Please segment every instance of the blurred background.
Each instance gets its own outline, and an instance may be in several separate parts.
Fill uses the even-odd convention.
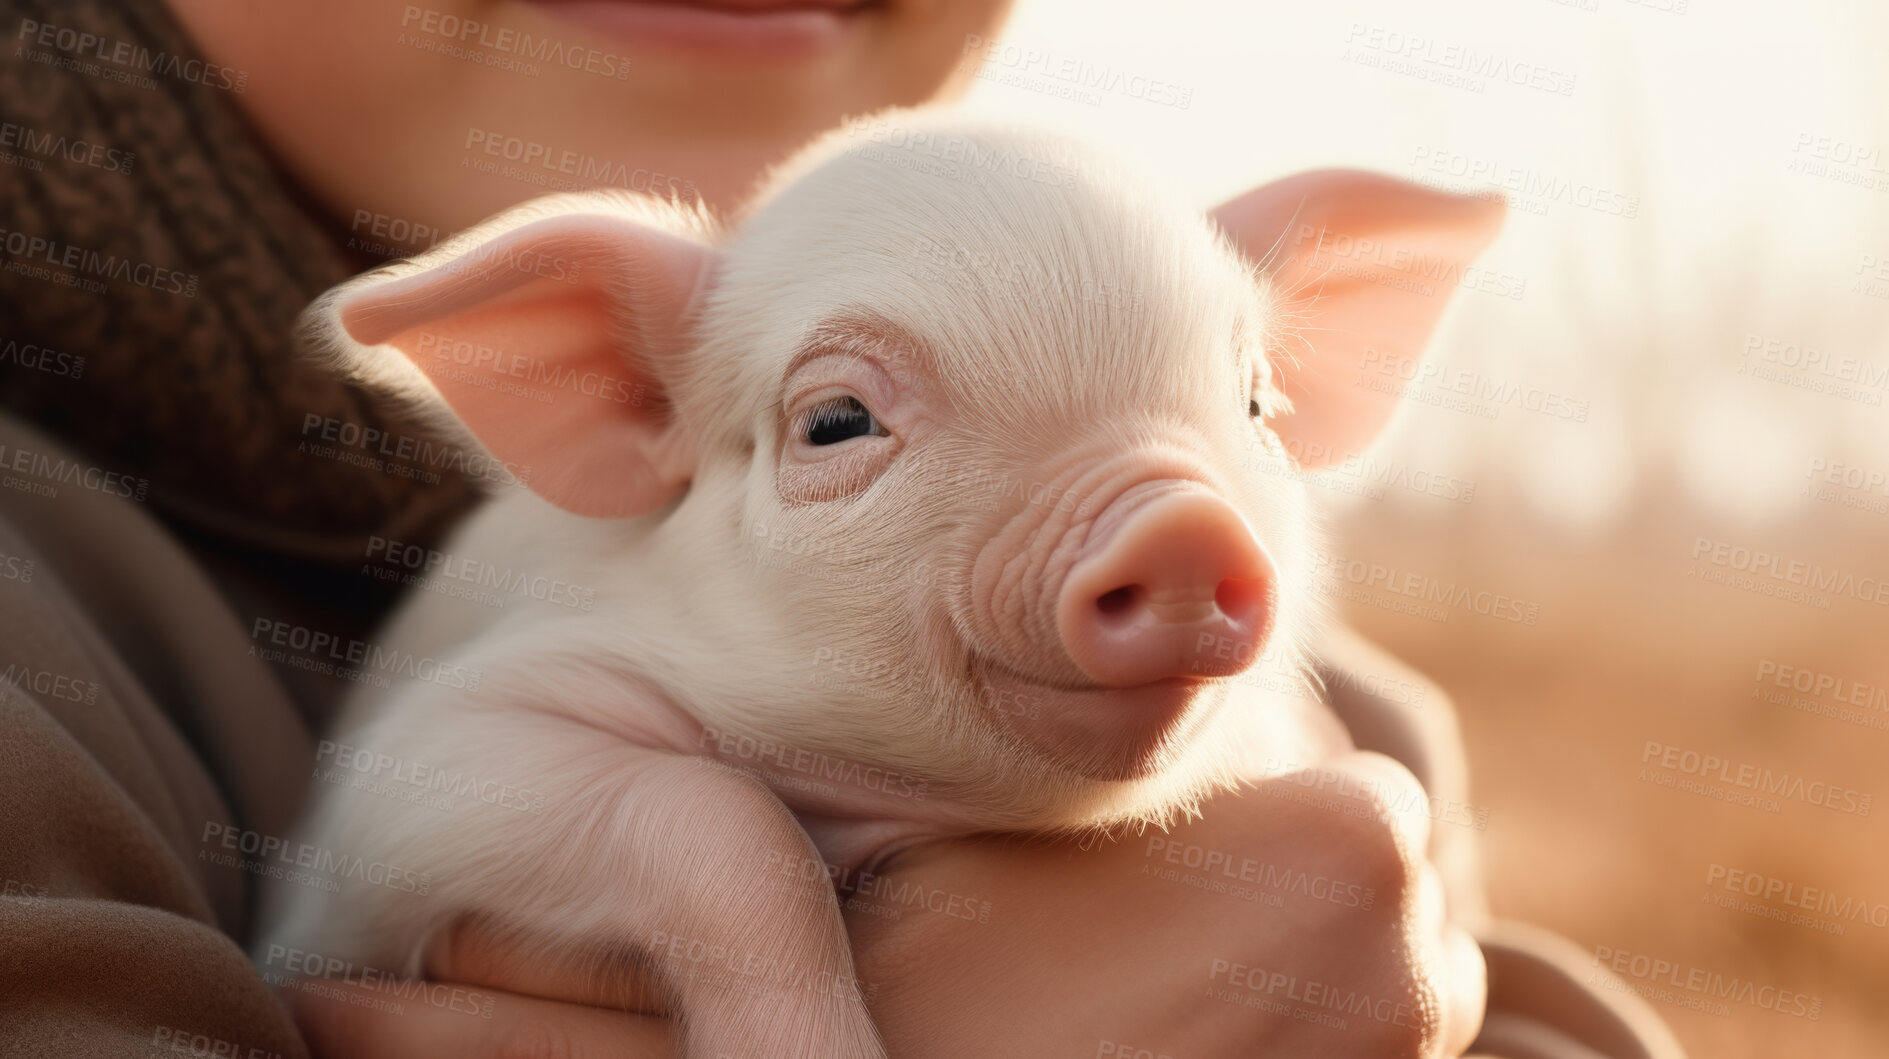
[[[1442,683],[1461,713],[1497,914],[1550,926],[1594,954],[1630,954],[1622,970],[1697,1057],[1883,1056],[1889,1051],[1889,658],[1889,196],[1889,7],[1859,2],[1780,5],[1720,0],[1522,0],[1443,3],[1187,4],[1151,9],[1128,0],[1024,0],[969,95],[972,107],[1059,124],[1129,153],[1202,207],[1298,170],[1344,164],[1508,199],[1511,219],[1477,276],[1466,276],[1427,367],[1396,374],[1405,405],[1392,435],[1367,458],[1309,479],[1333,513],[1337,553],[1396,575],[1352,581],[1339,608],[1359,628]],[[1383,586],[1408,574],[1443,589],[1498,593],[1540,608],[1532,627],[1449,606],[1407,607]]]
[[[1442,684],[1459,711],[1472,769],[1475,820],[1498,914],[1557,930],[1640,990],[1697,1059],[1889,1056],[1889,345],[1889,8],[1879,0],[1447,0],[1253,4],[1237,0],[1021,0],[1000,41],[965,41],[970,108],[1066,128],[1130,157],[1201,208],[1300,170],[1348,165],[1509,202],[1502,237],[1461,281],[1428,362],[1361,374],[1360,381],[1403,396],[1393,431],[1371,454],[1307,479],[1329,512],[1343,571],[1333,604],[1359,629]],[[120,283],[109,302],[69,301],[29,270],[9,268],[0,298],[6,340],[88,352],[83,381],[48,368],[9,376],[9,405],[156,484],[152,508],[190,529],[199,560],[251,575],[243,620],[287,615],[346,637],[405,581],[405,571],[362,563],[361,542],[441,523],[471,500],[471,484],[415,464],[362,469],[319,431],[390,425],[286,352],[286,324],[316,290],[477,217],[553,185],[503,174],[472,138],[603,156],[580,108],[525,114],[542,99],[609,100],[651,130],[653,169],[700,176],[722,162],[671,129],[670,95],[608,96],[591,73],[522,74],[403,32],[409,4],[354,0],[330,33],[328,0],[229,6],[171,1],[233,41],[294,14],[310,27],[309,62],[259,62],[248,94],[172,75],[143,86],[35,58],[2,67],[0,140],[29,128],[140,146],[136,175],[56,159],[48,175],[10,155],[0,173],[0,218],[10,230],[189,272],[188,296]],[[322,218],[289,203],[233,119],[237,97],[301,100],[300,77],[334,90],[381,83],[318,60],[351,47],[415,102],[410,122],[372,123],[325,97],[282,126],[333,111],[350,140],[397,144],[419,190],[327,188]],[[87,16],[141,41],[148,4],[34,2],[35,20]],[[1534,620],[1509,621],[1457,600],[1494,596]],[[362,87],[353,102],[370,116],[403,113]],[[314,136],[298,168],[322,172],[332,152]],[[200,192],[227,169],[261,190]],[[346,257],[324,225],[353,217]],[[139,196],[150,192],[178,209],[164,224]],[[320,680],[290,665],[284,682]]]

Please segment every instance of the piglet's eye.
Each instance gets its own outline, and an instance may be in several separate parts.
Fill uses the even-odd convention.
[[[888,433],[868,409],[854,396],[835,397],[818,405],[805,414],[803,430],[805,438],[810,444],[818,446],[834,445],[860,436],[884,436]]]
[[[1256,397],[1249,400],[1249,408],[1248,410],[1249,416],[1256,419],[1262,417],[1262,408]]]

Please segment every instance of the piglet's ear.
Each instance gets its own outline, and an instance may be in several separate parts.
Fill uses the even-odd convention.
[[[592,517],[627,518],[662,506],[687,486],[694,460],[673,419],[664,384],[681,354],[689,312],[709,270],[713,251],[696,240],[637,216],[612,213],[607,203],[549,201],[516,209],[410,261],[361,277],[312,306],[306,325],[360,378],[452,413],[447,424],[512,468],[536,494],[568,511]]]
[[[1362,171],[1326,170],[1297,175],[1253,190],[1220,206],[1211,216],[1247,258],[1271,275],[1286,333],[1271,362],[1292,407],[1274,426],[1302,467],[1340,462],[1365,449],[1396,411],[1395,387],[1380,387],[1398,375],[1364,374],[1368,367],[1414,361],[1422,352],[1467,268],[1495,237],[1506,209],[1500,201],[1445,193]]]

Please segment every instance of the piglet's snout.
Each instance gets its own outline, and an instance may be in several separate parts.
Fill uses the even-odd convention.
[[[1057,628],[1069,656],[1090,679],[1105,686],[1132,687],[1168,678],[1231,676],[1256,662],[1273,621],[1275,576],[1272,564],[1247,523],[1231,505],[1203,486],[1177,481],[1145,483],[1123,495],[1097,516],[1088,550],[1071,568],[1058,595]]]

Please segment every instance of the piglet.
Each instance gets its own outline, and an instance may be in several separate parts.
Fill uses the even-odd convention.
[[[687,1056],[880,1056],[832,885],[811,889],[781,865],[822,864],[841,880],[913,841],[971,831],[1049,832],[1163,823],[1295,748],[1265,685],[1238,679],[1259,660],[1299,672],[1316,644],[1315,523],[1299,472],[1355,453],[1387,422],[1396,401],[1359,376],[1370,358],[1420,353],[1467,262],[1495,236],[1502,207],[1355,171],[1316,171],[1255,189],[1203,218],[1105,157],[1051,133],[897,112],[829,135],[779,171],[746,214],[724,231],[697,211],[623,194],[546,197],[330,292],[308,310],[306,333],[343,371],[428,412],[441,437],[517,471],[441,550],[450,559],[568,586],[583,605],[478,606],[436,591],[415,591],[373,647],[478,673],[477,686],[415,677],[356,697],[328,744],[376,764],[382,784],[317,784],[308,845],[424,878],[427,885],[286,886],[272,899],[264,947],[412,973],[439,932],[472,918],[575,968],[642,967],[668,988]],[[450,810],[386,790],[418,779],[471,792]]]

